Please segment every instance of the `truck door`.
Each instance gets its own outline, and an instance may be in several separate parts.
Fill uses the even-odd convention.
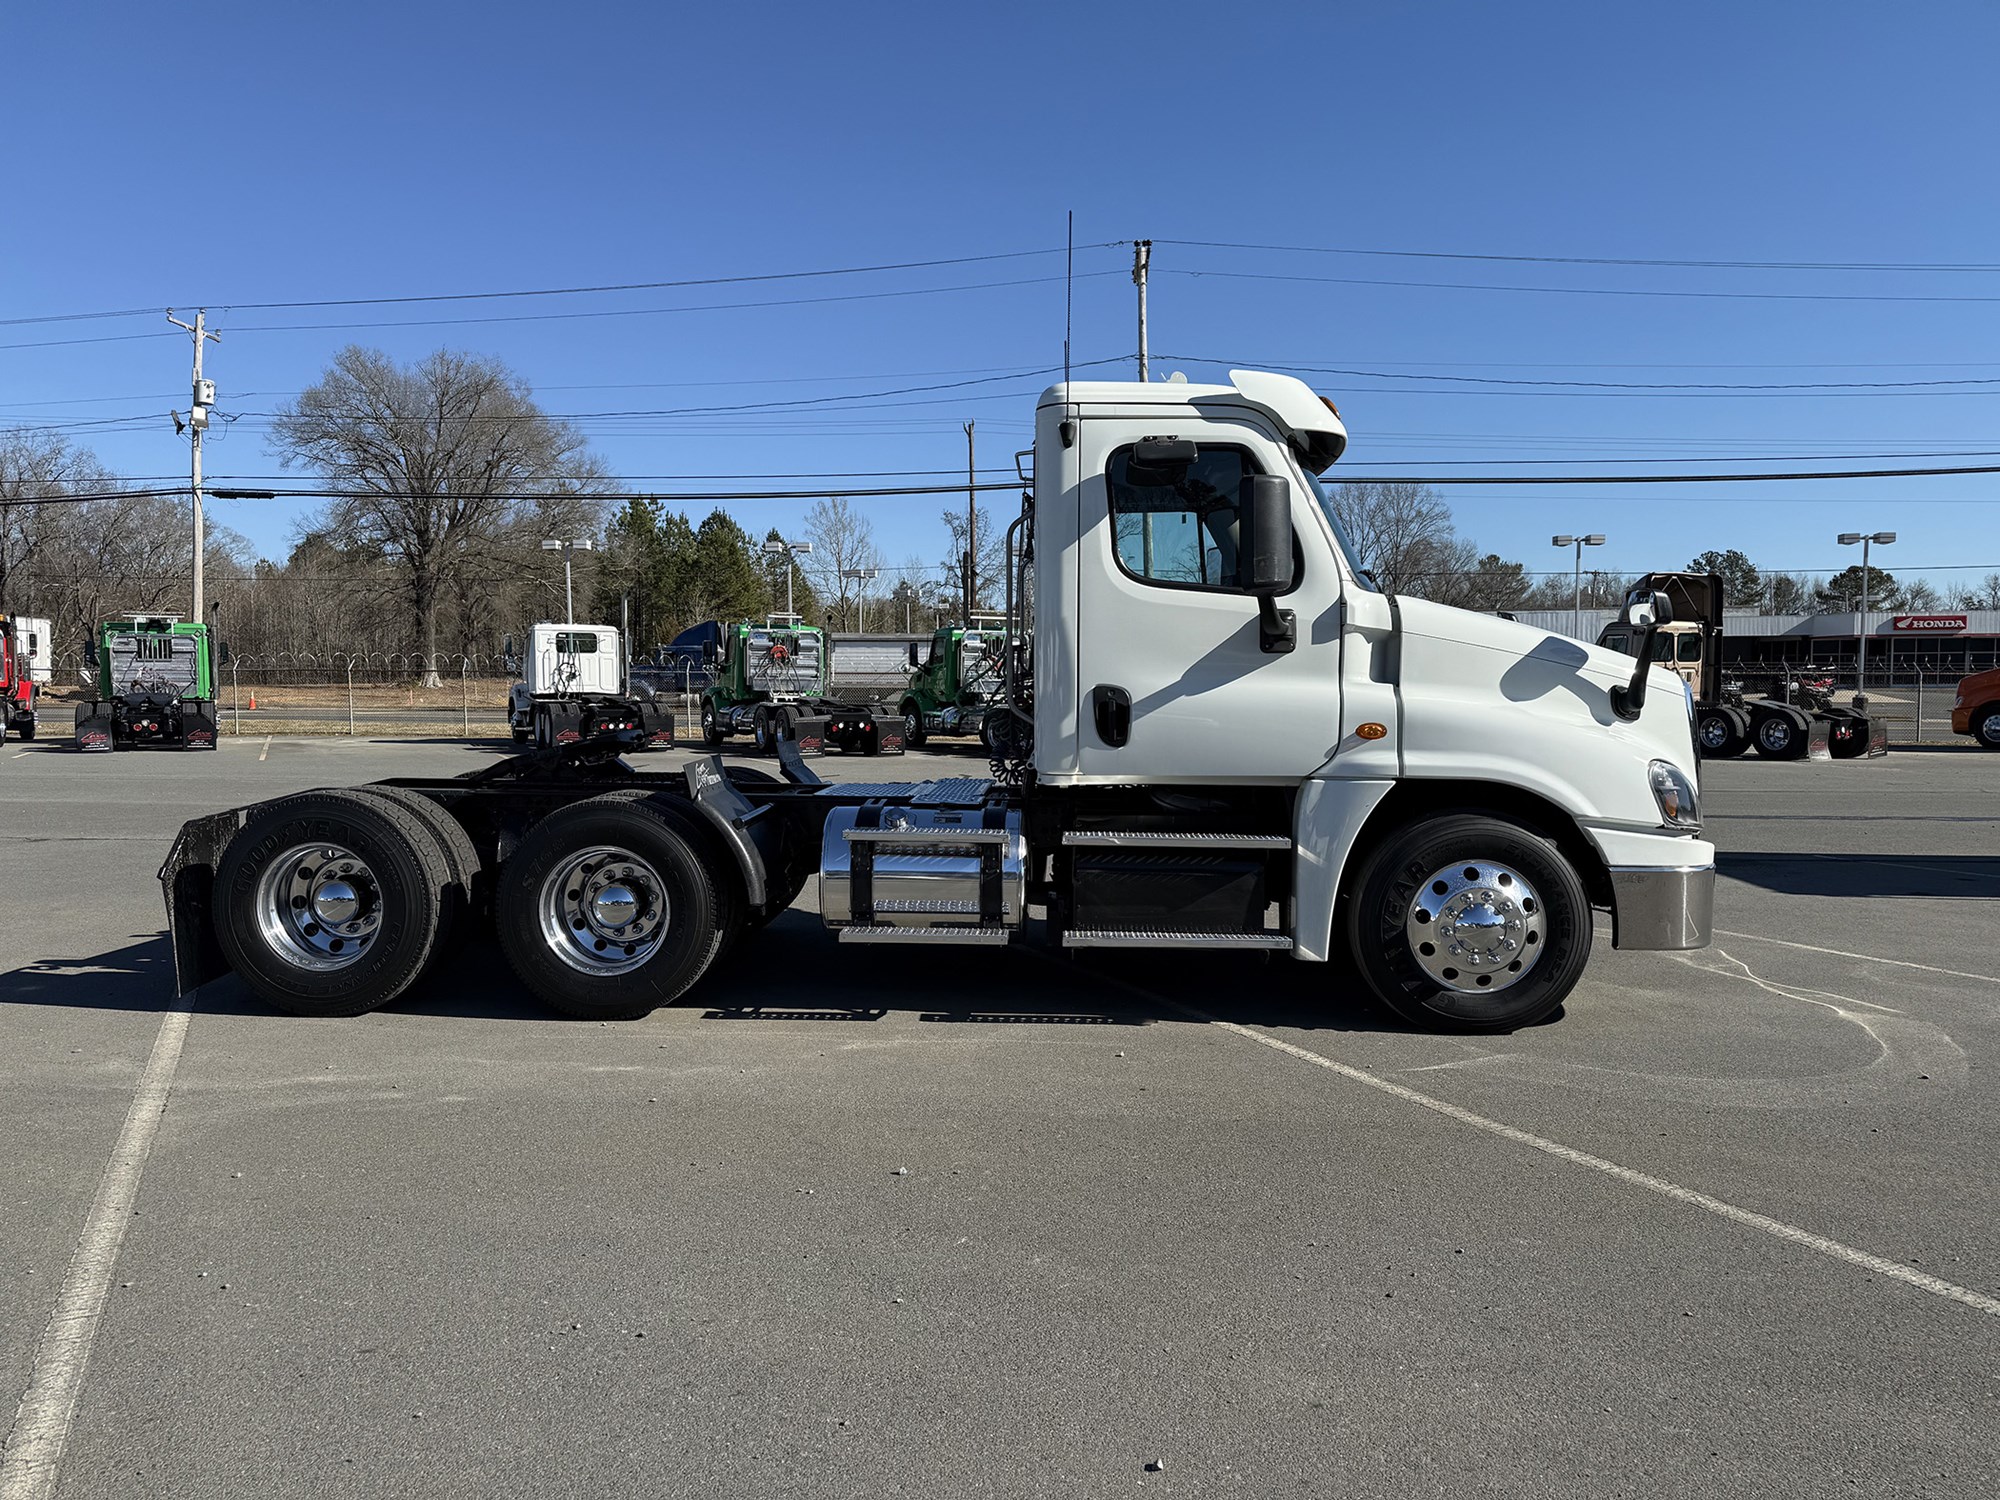
[[[1326,763],[1339,742],[1339,573],[1277,442],[1257,428],[1204,418],[1195,426],[1196,459],[1182,474],[1146,469],[1134,460],[1133,446],[1141,437],[1174,435],[1174,418],[1094,419],[1081,422],[1077,628],[1080,759],[1083,774],[1094,779],[1296,782]],[[1292,588],[1275,602],[1296,615],[1296,647],[1288,654],[1261,650],[1258,602],[1235,586],[1238,489],[1246,475],[1284,474],[1291,482],[1296,547]]]

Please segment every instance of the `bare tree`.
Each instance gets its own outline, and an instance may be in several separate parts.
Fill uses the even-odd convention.
[[[322,379],[280,412],[272,432],[283,465],[306,467],[342,488],[317,523],[343,546],[367,551],[392,565],[400,578],[411,624],[428,657],[425,686],[435,686],[441,608],[456,593],[465,607],[464,578],[512,565],[541,537],[595,518],[581,498],[615,489],[575,428],[549,418],[533,401],[525,384],[497,361],[445,350],[405,368],[380,351],[351,346],[340,353]]]
[[[854,618],[850,603],[862,591],[852,573],[882,568],[882,556],[874,541],[870,522],[842,495],[815,503],[804,517],[804,531],[814,550],[803,559],[804,569],[821,601],[833,604],[833,619],[844,627]]]
[[[1440,494],[1428,486],[1399,482],[1364,482],[1336,485],[1332,491],[1332,505],[1363,563],[1384,591],[1391,593],[1423,592],[1415,587],[1420,580],[1450,571],[1455,538],[1448,505]]]

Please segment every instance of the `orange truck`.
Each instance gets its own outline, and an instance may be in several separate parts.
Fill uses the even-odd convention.
[[[1951,725],[1954,733],[1971,736],[1982,748],[2000,752],[2000,667],[1968,675],[1960,681],[1953,703]]]

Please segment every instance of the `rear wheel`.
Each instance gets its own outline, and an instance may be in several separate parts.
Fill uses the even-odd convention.
[[[424,827],[444,859],[450,882],[444,891],[437,937],[423,977],[433,973],[463,942],[474,918],[475,884],[483,865],[470,836],[451,814],[433,800],[407,788],[378,784],[356,789],[360,793],[386,801],[402,809]]]
[[[1533,1024],[1555,1011],[1582,976],[1593,935],[1589,903],[1578,874],[1554,843],[1528,830],[1473,812],[1430,816],[1396,830],[1368,855],[1350,892],[1348,926],[1354,958],[1377,997],[1404,1019],[1427,1028],[1473,1032],[1503,1031]]]
[[[753,712],[752,741],[754,750],[761,754],[770,754],[772,749],[772,733],[769,709],[760,706]]]
[[[1805,753],[1807,741],[1804,717],[1790,708],[1774,708],[1760,715],[1753,721],[1752,742],[1757,753],[1765,758],[1780,759],[1797,759]]]
[[[1704,711],[1697,722],[1697,737],[1701,755],[1706,758],[1730,758],[1740,755],[1748,746],[1747,729],[1727,707],[1717,707]]]
[[[679,997],[705,973],[729,927],[731,892],[719,888],[700,838],[678,816],[638,795],[624,793],[570,805],[535,826],[501,870],[495,907],[501,945],[517,975],[545,1003],[564,1014],[595,1020],[635,1019]]]
[[[269,803],[250,817],[217,864],[214,905],[217,936],[230,964],[261,997],[292,1014],[321,1017],[360,1015],[387,1003],[407,989],[430,960],[450,902],[453,879],[445,854],[424,825],[400,805],[359,791],[323,790]]]

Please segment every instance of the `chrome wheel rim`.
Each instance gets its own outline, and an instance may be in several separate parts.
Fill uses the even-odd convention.
[[[1461,994],[1497,993],[1519,983],[1536,967],[1546,943],[1545,912],[1537,891],[1517,870],[1494,861],[1473,859],[1438,868],[1419,885],[1405,916],[1405,932],[1412,956],[1426,975],[1441,987]]]
[[[1980,722],[1980,738],[1989,745],[2000,746],[2000,714],[1991,714]]]
[[[320,843],[292,847],[267,865],[258,883],[255,901],[259,932],[271,952],[298,968],[321,972],[339,971],[360,961],[370,951],[380,931],[382,906],[380,881],[364,859],[342,846]]]
[[[1793,729],[1790,723],[1782,719],[1772,718],[1766,720],[1759,730],[1759,740],[1767,749],[1782,750],[1788,746],[1793,736]]]
[[[1711,716],[1703,721],[1701,728],[1701,741],[1704,747],[1712,750],[1721,748],[1730,738],[1730,727],[1726,721],[1719,716]]]
[[[625,974],[642,966],[656,954],[669,931],[671,907],[663,884],[653,866],[630,851],[610,846],[595,846],[574,852],[544,878],[537,906],[544,942],[567,966],[590,976]]]

